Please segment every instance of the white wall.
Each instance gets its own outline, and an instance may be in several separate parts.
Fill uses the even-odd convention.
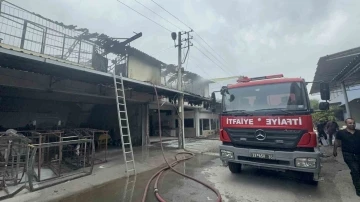
[[[144,62],[133,56],[129,56],[128,69],[128,77],[134,79],[142,81],[146,81],[159,85],[161,84],[161,68],[150,65]]]
[[[356,128],[359,129],[360,129],[360,100],[354,100],[350,102],[349,105],[351,111],[351,115],[354,120],[355,120],[356,124]],[[344,112],[344,119],[349,118],[349,115],[348,117],[347,112]]]

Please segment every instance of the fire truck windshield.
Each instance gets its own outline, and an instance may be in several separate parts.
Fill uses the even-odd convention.
[[[307,98],[304,84],[300,82],[293,82],[289,83],[281,83],[261,85],[240,87],[236,88],[229,88],[228,90],[229,94],[225,93],[223,97],[223,112],[240,111],[246,111],[250,112],[252,111],[271,110],[275,110],[277,109],[282,111],[303,110],[308,110],[308,105]]]

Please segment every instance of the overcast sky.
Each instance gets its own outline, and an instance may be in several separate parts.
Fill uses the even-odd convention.
[[[360,1],[355,0],[224,0],[154,0],[192,28],[198,35],[194,34],[193,46],[190,51],[188,64],[185,65],[186,70],[195,72],[206,78],[214,78],[238,75],[246,75],[251,77],[282,73],[288,77],[301,77],[309,81],[313,79],[319,57],[359,46],[360,20]],[[130,37],[135,32],[143,32],[143,37],[130,44],[166,63],[177,64],[177,53],[170,36],[170,32],[147,19],[115,0],[10,0],[15,4],[54,20],[87,28],[92,32],[104,33],[113,37]],[[180,30],[133,0],[120,0],[173,32]],[[137,0],[180,28],[185,32],[188,28],[159,7],[150,0]],[[215,51],[211,50],[198,36],[199,34]],[[196,47],[211,58],[213,62],[196,49]]]

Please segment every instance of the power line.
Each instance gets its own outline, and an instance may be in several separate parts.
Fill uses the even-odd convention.
[[[193,47],[195,48],[200,52],[212,62],[220,68],[226,73],[230,73],[228,72],[226,72],[225,69],[218,64],[213,61],[210,57],[203,52],[196,46]],[[232,75],[231,72],[230,75]]]
[[[191,60],[192,61],[193,61],[197,64],[195,66],[200,68],[198,69],[201,69],[204,74],[208,76],[209,79],[210,77],[210,75],[208,73],[203,67],[200,63],[201,62],[198,62],[196,57],[193,57],[192,55]],[[190,59],[190,54],[187,62],[188,63]],[[196,60],[194,60],[195,58]]]
[[[216,53],[221,59],[223,59],[224,62],[227,62],[224,58],[213,49],[197,32],[194,33],[197,35],[209,48],[210,46],[210,49]]]
[[[228,66],[224,65],[222,61],[221,61],[213,54],[205,47],[200,43],[197,43],[205,50],[214,58],[222,65],[225,67],[226,67]],[[231,71],[230,72],[231,68],[227,68],[227,69],[230,73]],[[236,72],[235,74],[237,74]]]
[[[127,7],[135,12],[151,21],[164,29],[170,32],[172,31],[168,29],[162,25],[153,20],[139,12],[140,11],[137,11],[126,4],[122,2],[119,0],[117,0],[117,1]]]
[[[188,55],[186,63],[185,69],[187,69],[190,57],[190,49],[188,49],[187,55]],[[186,60],[186,57],[185,58]]]
[[[193,29],[177,17],[162,6],[153,0],[150,0],[154,3],[161,8],[166,12],[176,19],[180,22],[187,27],[192,30]],[[207,43],[205,39],[204,39],[195,31],[194,31],[197,36],[208,46],[209,46],[212,51],[215,52],[218,57],[219,57],[227,63],[225,59],[219,54]],[[223,63],[220,60],[204,47],[203,47],[201,43],[198,44],[201,46],[206,50],[216,59],[221,63]]]
[[[172,24],[172,25],[180,30],[181,30],[181,28],[168,20],[157,13],[151,9],[140,2],[136,0],[133,0],[144,7],[148,10],[150,11],[159,17],[166,21],[170,24]]]
[[[182,21],[170,12],[163,7],[153,0],[151,0],[151,1],[161,8],[166,12],[176,19],[191,30],[193,29],[187,25]]]

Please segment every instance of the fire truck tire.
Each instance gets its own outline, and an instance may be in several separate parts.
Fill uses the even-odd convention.
[[[229,170],[233,173],[240,173],[241,171],[242,165],[238,163],[228,162]]]

